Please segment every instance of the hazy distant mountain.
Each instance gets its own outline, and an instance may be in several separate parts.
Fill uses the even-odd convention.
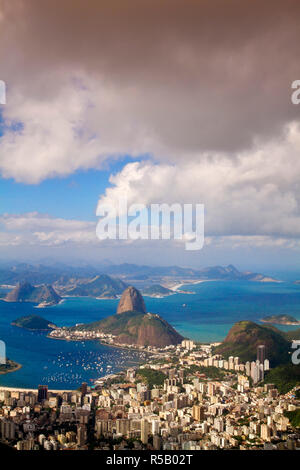
[[[113,278],[107,275],[98,275],[91,279],[83,280],[77,279],[73,281],[74,286],[64,288],[60,291],[63,295],[76,296],[103,297],[101,298],[114,298],[121,294],[128,285],[120,279]]]
[[[24,302],[41,303],[45,303],[53,305],[58,303],[62,299],[55,291],[51,285],[32,286],[29,282],[24,282],[19,284],[11,291],[5,296],[5,301],[10,302]]]
[[[269,281],[271,282],[276,280],[263,274],[250,272],[241,272],[232,265],[224,266],[215,266],[198,269],[190,268],[184,268],[176,266],[160,267],[142,266],[131,264],[122,264],[120,265],[115,265],[107,267],[106,272],[118,276],[130,277],[133,281],[135,275],[137,280],[142,276],[146,276],[149,278],[157,278],[168,277],[188,279],[208,279],[231,280],[243,280],[265,282]]]
[[[174,291],[159,284],[152,284],[154,285],[146,286],[142,291],[143,295],[144,295],[152,297],[163,297],[168,296],[174,294]]]
[[[143,265],[139,265],[124,263],[124,264],[108,266],[105,271],[106,273],[119,276],[132,276],[132,278],[135,276],[146,276],[148,277],[165,276],[175,277],[182,276],[194,278],[200,272],[196,270],[188,268],[183,268],[176,266],[159,266],[155,267]]]
[[[242,272],[238,270],[233,265],[229,265],[224,267],[222,266],[217,266],[204,268],[198,271],[201,278],[206,279],[234,280],[243,280],[263,282],[271,282],[276,280],[270,277],[263,274],[250,272]]]
[[[73,278],[94,278],[99,272],[93,266],[75,267],[67,266],[60,263],[50,266],[38,264],[39,265],[32,265],[23,263],[21,264],[15,265],[8,268],[4,268],[0,269],[0,284],[6,284],[15,285],[20,282],[29,282],[34,285],[45,284],[53,284],[59,281],[66,283]]]
[[[80,280],[91,281],[97,276],[104,275],[122,278],[124,282],[130,282],[147,280],[160,285],[162,279],[190,280],[203,279],[236,280],[240,280],[266,282],[271,282],[276,280],[263,274],[248,272],[242,272],[236,269],[233,265],[208,267],[199,269],[174,266],[152,266],[129,264],[112,265],[108,262],[103,262],[102,266],[96,267],[89,265],[82,265],[78,267],[68,266],[61,263],[55,263],[50,266],[40,264],[34,265],[22,263],[0,269],[0,284],[4,284],[15,285],[21,282],[28,282],[34,285],[45,284],[52,284],[56,287],[72,285],[74,279]]]

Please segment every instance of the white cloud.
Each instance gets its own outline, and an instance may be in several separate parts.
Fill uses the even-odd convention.
[[[35,212],[33,213],[27,213],[19,215],[9,214],[5,214],[0,217],[1,234],[0,243],[2,246],[17,245],[29,245],[56,246],[68,243],[75,243],[81,245],[90,244],[94,244],[98,242],[96,237],[95,228],[95,222],[90,222],[73,220],[69,220],[61,218],[55,218]]]
[[[80,169],[99,168],[104,161],[125,155],[138,156],[152,152],[164,153],[164,148],[149,128],[137,123],[135,114],[132,108],[136,98],[133,90],[117,89],[102,79],[95,80],[82,73],[77,73],[75,77],[66,78],[63,73],[53,73],[52,82],[49,87],[49,78],[44,79],[48,86],[43,94],[43,77],[37,80],[35,92],[26,94],[26,90],[12,87],[5,107],[3,107],[4,133],[0,140],[0,171],[3,178],[13,178],[18,182],[36,184],[48,178],[69,175]]]
[[[299,187],[300,165],[299,155],[300,145],[300,126],[296,123],[291,123],[286,129],[284,138],[275,139],[267,144],[257,146],[251,151],[238,154],[235,159],[219,154],[211,158],[203,156],[196,161],[188,161],[174,165],[133,162],[129,164],[119,173],[111,177],[112,187],[107,189],[105,195],[101,197],[98,204],[112,204],[126,196],[129,204],[136,203],[150,204],[155,203],[204,203],[206,208],[205,227],[206,235],[239,235],[248,236],[264,235],[279,237],[300,237],[300,198]]]
[[[26,260],[39,259],[47,253],[54,259],[73,261],[82,255],[92,263],[107,257],[118,263],[127,262],[140,263],[142,257],[144,264],[173,264],[175,256],[178,264],[186,264],[196,266],[202,266],[211,263],[211,256],[218,256],[214,263],[220,263],[220,256],[225,253],[229,254],[229,258],[225,258],[223,262],[240,262],[240,253],[245,253],[249,248],[259,261],[260,257],[259,253],[275,252],[284,253],[288,250],[292,253],[300,250],[300,238],[292,237],[257,235],[250,236],[244,235],[206,236],[203,250],[191,253],[185,250],[185,238],[181,240],[110,240],[100,241],[96,236],[96,224],[92,222],[56,218],[34,212],[22,214],[5,214],[0,217],[0,252],[8,256]]]

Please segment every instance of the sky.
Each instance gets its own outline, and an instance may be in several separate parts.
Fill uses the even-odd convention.
[[[53,260],[94,263],[107,258],[115,263],[132,262],[143,264],[177,264],[191,266],[233,263],[244,269],[268,268],[297,269],[300,257],[300,158],[300,106],[291,102],[291,83],[300,78],[299,42],[300,5],[298,0],[163,0],[88,0],[0,0],[0,79],[6,82],[6,105],[0,105],[0,260]],[[97,208],[126,197],[129,203],[205,204],[205,243],[201,251],[186,251],[184,243],[174,240],[99,240],[96,235]]]

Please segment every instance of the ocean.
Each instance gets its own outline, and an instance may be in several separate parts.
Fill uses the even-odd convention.
[[[22,364],[22,368],[15,372],[0,376],[0,386],[8,386],[24,388],[35,388],[40,384],[44,384],[53,389],[77,389],[84,380],[90,384],[92,380],[136,364],[140,361],[140,353],[133,351],[129,351],[102,345],[98,341],[76,342],[69,342],[47,338],[46,333],[29,331],[11,325],[12,321],[21,316],[33,314],[39,315],[60,326],[69,326],[77,323],[90,322],[101,319],[115,313],[118,300],[102,300],[87,298],[74,298],[68,297],[59,305],[38,310],[31,304],[6,303],[0,300],[0,337],[6,344],[8,357]],[[182,289],[191,291],[195,294],[177,294],[160,299],[145,297],[148,312],[158,313],[185,337],[202,342],[213,342],[222,341],[233,324],[240,320],[249,320],[259,322],[261,318],[268,315],[289,314],[300,320],[300,286],[291,282],[273,283],[261,283],[242,281],[210,281],[197,284],[185,285]],[[295,326],[280,326],[281,329],[288,330],[297,329]]]

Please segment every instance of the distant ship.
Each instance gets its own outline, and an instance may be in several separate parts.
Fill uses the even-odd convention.
[[[185,304],[182,304],[182,307],[187,307],[187,304],[183,303]]]

